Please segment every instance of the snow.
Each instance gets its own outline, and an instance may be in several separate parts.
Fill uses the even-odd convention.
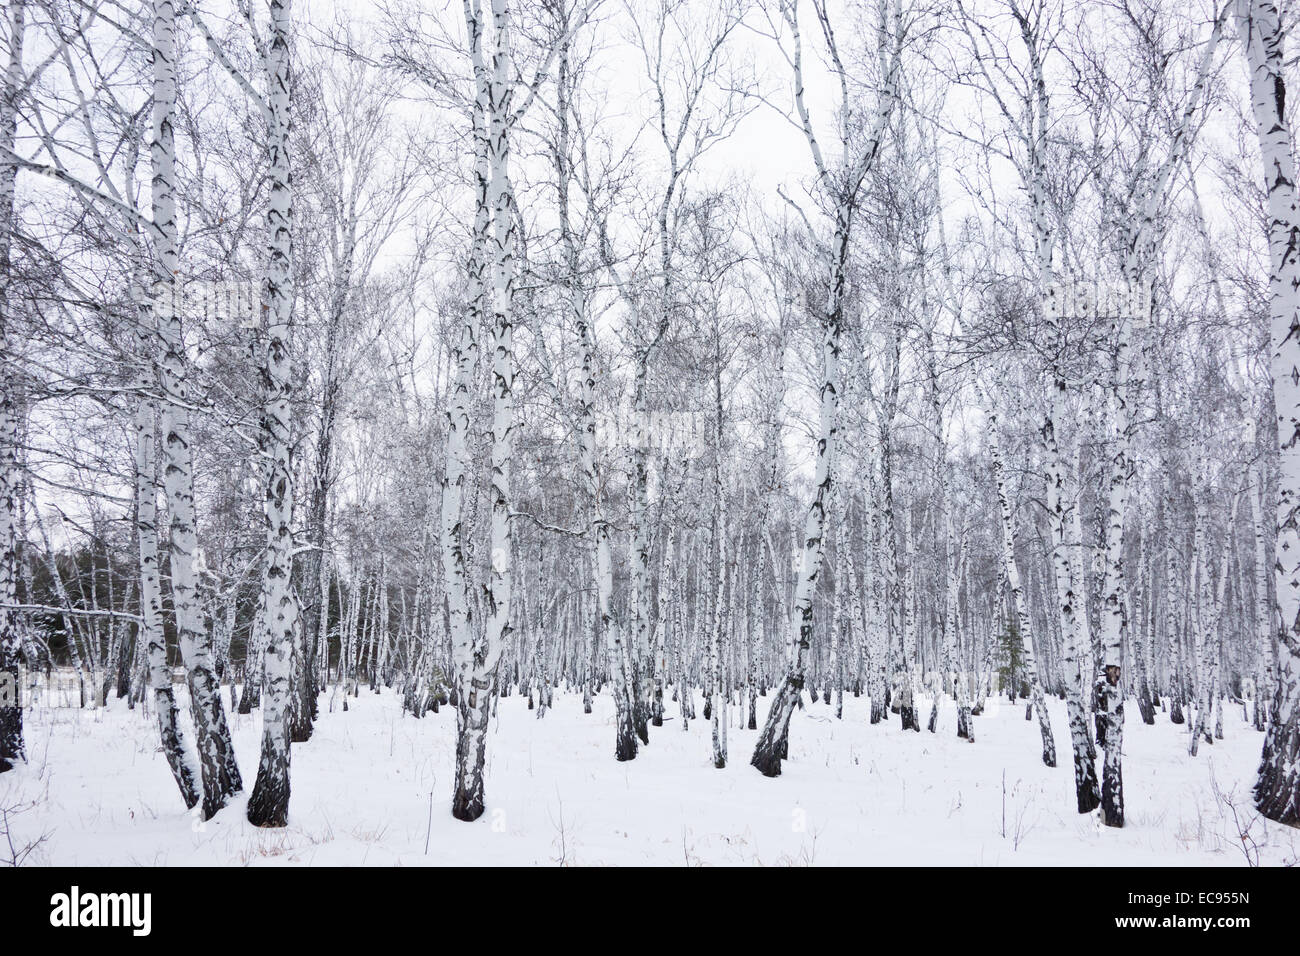
[[[747,764],[757,732],[741,729],[733,706],[728,768],[712,768],[708,721],[695,720],[684,734],[675,712],[632,763],[613,760],[614,708],[608,693],[597,696],[594,714],[583,715],[580,695],[556,693],[554,707],[540,721],[518,695],[502,699],[489,729],[485,816],[470,825],[450,817],[455,717],[449,708],[418,721],[401,713],[398,693],[363,691],[345,713],[325,695],[314,739],[293,747],[290,826],[261,831],[244,820],[244,796],[205,824],[184,809],[156,740],[156,724],[114,699],[106,709],[36,706],[26,715],[30,765],[0,777],[0,809],[8,808],[9,837],[17,848],[44,837],[27,862],[66,865],[304,864],[335,865],[554,864],[1195,865],[1244,865],[1257,843],[1260,863],[1276,866],[1300,860],[1300,832],[1257,818],[1248,799],[1263,741],[1235,706],[1225,711],[1225,739],[1188,758],[1186,731],[1158,713],[1155,727],[1143,726],[1131,701],[1125,736],[1126,827],[1116,831],[1075,813],[1064,703],[1049,700],[1061,766],[1042,766],[1037,723],[1024,720],[1024,704],[994,704],[975,720],[976,743],[956,739],[954,706],[941,707],[939,735],[901,731],[897,720],[870,727],[868,700],[846,697],[842,722],[823,703],[795,713],[782,777],[766,779]],[[256,768],[261,717],[230,714],[241,769],[250,781]]]

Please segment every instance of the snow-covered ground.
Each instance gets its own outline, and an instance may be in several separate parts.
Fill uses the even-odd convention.
[[[1160,714],[1154,727],[1143,726],[1132,703],[1124,741],[1128,826],[1117,832],[1075,813],[1064,704],[1050,701],[1061,766],[1049,770],[1040,764],[1037,724],[1024,719],[1023,705],[998,705],[976,720],[976,743],[954,737],[955,712],[941,709],[940,734],[902,732],[897,721],[870,727],[866,699],[846,698],[843,721],[822,703],[795,714],[784,775],[766,780],[747,764],[757,732],[730,727],[730,767],[712,768],[707,721],[693,721],[685,734],[675,712],[633,763],[613,760],[612,701],[601,695],[594,714],[583,715],[579,696],[556,694],[555,707],[540,721],[518,695],[501,700],[488,746],[487,813],[475,824],[458,823],[449,813],[455,715],[449,708],[419,721],[401,714],[397,694],[363,692],[348,712],[324,710],[312,741],[293,748],[291,826],[277,831],[248,826],[239,803],[204,824],[185,811],[155,741],[155,724],[113,700],[107,710],[36,706],[26,719],[31,765],[0,777],[0,805],[15,849],[39,841],[29,864],[402,864],[781,864],[984,865],[1102,864],[1243,865],[1255,854],[1264,865],[1294,863],[1300,856],[1300,832],[1256,818],[1248,800],[1262,741],[1235,706],[1225,713],[1225,739],[1188,758],[1185,731]],[[259,717],[231,715],[238,754],[249,787],[256,772]],[[11,853],[0,833],[0,858]]]

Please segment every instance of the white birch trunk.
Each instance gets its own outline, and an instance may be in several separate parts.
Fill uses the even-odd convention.
[[[203,626],[194,561],[198,544],[195,522],[192,436],[189,424],[190,393],[178,278],[180,271],[177,243],[175,153],[173,123],[176,100],[176,37],[175,8],[172,0],[153,0],[153,58],[154,74],[153,129],[150,151],[153,172],[152,227],[156,266],[162,278],[154,304],[162,343],[161,387],[165,398],[163,409],[164,484],[169,507],[171,584],[177,635],[187,672],[203,786],[203,816],[210,819],[242,786],[212,659],[210,638]]]
[[[1209,520],[1209,490],[1203,476],[1198,484],[1193,541],[1193,561],[1189,584],[1195,596],[1195,614],[1193,634],[1196,715],[1192,724],[1188,751],[1190,756],[1197,756],[1199,738],[1204,735],[1209,710],[1212,706],[1213,692],[1211,679],[1212,665],[1210,658],[1215,625],[1212,607],[1210,566],[1207,557],[1207,527]],[[1203,475],[1208,466],[1202,462]]]
[[[10,309],[11,256],[17,165],[0,158],[0,680],[15,699],[0,701],[0,773],[11,769],[17,761],[26,760],[20,692],[20,663],[22,636],[19,613],[9,605],[16,605],[18,580],[17,535],[19,499],[18,426],[15,394],[16,370],[8,367],[11,357],[8,340]],[[18,98],[23,76],[22,60],[25,30],[25,0],[15,0],[8,8],[9,56],[3,89],[0,93],[0,146],[11,152],[15,145]]]
[[[1297,194],[1294,144],[1286,115],[1283,37],[1278,9],[1273,0],[1238,0],[1237,13],[1250,73],[1251,98],[1257,126],[1267,195],[1270,257],[1270,299],[1273,393],[1278,426],[1279,460],[1278,470],[1277,535],[1275,546],[1276,603],[1280,612],[1273,722],[1267,731],[1254,795],[1257,808],[1267,818],[1294,825],[1300,821],[1300,198]]]
[[[1031,621],[1016,560],[1012,509],[1007,489],[1002,455],[997,412],[990,401],[987,412],[989,421],[990,447],[998,499],[1002,537],[1002,556],[1008,584],[1012,597],[1022,649],[1022,661],[1030,684],[1032,703],[1038,718],[1042,747],[1041,758],[1047,767],[1057,766],[1055,744],[1033,646]]]
[[[489,283],[474,279],[479,307],[490,306],[493,322],[492,395],[489,567],[485,593],[487,619],[476,643],[466,625],[456,645],[459,678],[457,768],[452,813],[458,819],[471,821],[480,817],[484,808],[483,772],[487,727],[496,672],[511,629],[511,542],[509,506],[514,404],[513,297],[513,195],[509,177],[510,94],[514,81],[509,32],[510,13],[506,0],[491,0],[493,49],[490,71],[483,53],[483,28],[478,0],[465,0],[465,12],[475,84],[474,124],[479,176],[476,230],[480,228],[482,257],[472,269],[487,272]],[[444,498],[444,532],[448,530],[449,504],[460,504]],[[458,583],[455,577],[449,574],[449,591]],[[450,530],[454,532],[459,519],[453,519]]]
[[[578,429],[580,465],[588,494],[600,630],[605,640],[607,665],[616,709],[615,756],[620,761],[634,759],[637,753],[634,692],[623,624],[614,607],[614,585],[609,523],[606,517],[599,465],[596,414],[597,361],[595,336],[588,314],[586,292],[581,277],[578,243],[571,224],[569,194],[572,171],[569,152],[571,100],[569,60],[569,45],[566,39],[560,47],[557,87],[557,117],[559,126],[555,161],[557,177],[561,238],[566,267],[567,305],[577,332],[582,356]],[[661,632],[667,626],[661,621]]]
[[[248,820],[257,826],[278,827],[287,825],[290,790],[290,702],[293,691],[295,645],[301,632],[301,605],[293,583],[293,493],[291,394],[291,322],[294,296],[292,230],[293,203],[289,156],[291,83],[290,44],[292,35],[291,0],[270,0],[270,38],[265,60],[269,122],[270,195],[267,215],[268,259],[264,289],[267,323],[263,369],[263,420],[267,456],[264,512],[267,523],[267,553],[262,583],[259,626],[265,636],[263,727],[258,773],[248,805]]]
[[[841,167],[832,171],[824,159],[805,103],[801,43],[795,2],[784,4],[782,13],[792,32],[795,102],[821,187],[834,205],[834,225],[828,274],[829,294],[820,314],[823,335],[819,419],[813,499],[804,522],[799,569],[789,623],[792,651],[787,673],[775,695],[750,763],[767,776],[778,776],[788,751],[788,723],[804,688],[808,653],[813,635],[813,596],[823,560],[826,513],[831,486],[831,466],[839,424],[840,344],[847,290],[851,227],[861,183],[876,162],[897,97],[899,52],[902,42],[901,16],[896,6],[881,11],[887,21],[880,24],[881,60],[888,63],[871,130],[860,153],[850,155],[850,130],[842,127],[839,138],[843,151]],[[823,33],[835,54],[831,30],[823,19]],[[841,120],[848,123],[847,101]],[[892,57],[884,52],[893,43]]]
[[[831,483],[830,463],[838,426],[838,393],[841,321],[840,308],[842,298],[837,297],[823,323],[822,366],[819,423],[813,500],[805,519],[801,560],[789,627],[793,650],[787,673],[774,697],[752,758],[750,762],[766,776],[779,776],[782,759],[786,757],[789,719],[804,688],[808,654],[813,634],[813,598],[824,555],[825,518]],[[842,294],[846,254],[835,276],[836,289]],[[847,231],[842,232],[836,225],[847,253]],[[843,225],[847,227],[847,209],[840,214]]]
[[[1254,599],[1252,606],[1254,636],[1256,644],[1257,665],[1253,720],[1256,730],[1266,730],[1267,701],[1271,698],[1275,663],[1275,649],[1273,636],[1276,626],[1275,606],[1270,596],[1269,563],[1269,533],[1262,502],[1265,498],[1267,486],[1263,476],[1263,466],[1258,464],[1254,470],[1254,484],[1247,491],[1253,541],[1252,560]]]
[[[141,392],[135,419],[135,465],[136,527],[138,542],[141,617],[137,640],[145,649],[147,681],[153,698],[163,751],[187,808],[192,809],[199,801],[200,771],[184,739],[179,723],[162,620],[162,597],[158,556],[156,423],[158,411],[155,401],[147,395],[154,387],[152,372],[157,350],[152,310],[142,289],[137,289],[137,338],[139,358],[144,368],[140,382]]]

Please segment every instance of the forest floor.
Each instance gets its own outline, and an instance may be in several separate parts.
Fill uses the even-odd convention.
[[[632,763],[614,761],[612,700],[600,695],[593,714],[584,716],[579,695],[561,694],[541,721],[518,695],[501,700],[488,742],[487,811],[474,825],[449,816],[455,721],[451,708],[419,720],[401,714],[398,693],[363,691],[346,713],[325,694],[313,740],[293,747],[291,824],[282,830],[258,830],[244,820],[243,797],[205,824],[184,810],[156,741],[156,724],[117,700],[95,711],[37,702],[25,721],[31,762],[0,781],[0,864],[31,847],[26,863],[71,865],[286,864],[555,864],[1196,865],[1295,864],[1300,857],[1300,831],[1259,819],[1248,801],[1263,738],[1244,721],[1240,706],[1224,711],[1225,738],[1189,758],[1186,731],[1158,713],[1155,726],[1143,726],[1131,701],[1125,737],[1126,828],[1114,831],[1075,811],[1064,703],[1049,701],[1060,765],[1052,770],[1041,765],[1037,723],[1025,721],[1023,704],[992,706],[975,721],[976,743],[956,738],[954,709],[941,708],[938,734],[900,731],[898,719],[870,727],[867,701],[846,696],[842,721],[823,703],[795,713],[783,776],[765,779],[747,764],[757,732],[730,726],[730,765],[721,771],[712,767],[708,721],[694,720],[685,733],[676,710]],[[250,788],[256,771],[260,718],[231,714],[240,767]]]

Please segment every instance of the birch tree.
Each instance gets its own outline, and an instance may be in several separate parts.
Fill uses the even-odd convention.
[[[1285,111],[1286,84],[1283,68],[1283,37],[1278,7],[1270,0],[1237,0],[1236,14],[1250,76],[1251,101],[1256,122],[1268,202],[1268,232],[1270,255],[1269,289],[1273,393],[1279,445],[1277,516],[1274,559],[1279,619],[1274,716],[1266,735],[1254,794],[1256,807],[1267,818],[1294,825],[1300,822],[1300,557],[1300,412],[1300,292],[1300,197],[1297,193],[1294,139]]]
[[[487,726],[496,671],[511,631],[511,472],[513,451],[515,356],[514,352],[515,198],[510,176],[510,135],[548,74],[563,40],[550,46],[523,96],[515,100],[520,87],[511,47],[512,14],[507,0],[492,0],[489,32],[478,0],[465,0],[464,11],[474,90],[470,121],[475,152],[476,207],[470,266],[471,306],[460,340],[457,379],[449,417],[448,465],[443,498],[443,560],[453,617],[453,651],[457,677],[458,741],[453,816],[470,822],[483,814],[483,774]],[[489,563],[483,597],[487,618],[480,633],[473,632],[462,547],[458,542],[464,474],[467,384],[472,380],[478,317],[491,314],[493,334]],[[588,5],[573,19],[572,30],[579,28],[592,8]]]
[[[12,769],[15,762],[25,759],[22,706],[18,698],[20,682],[21,626],[17,610],[18,584],[17,528],[19,483],[17,442],[18,430],[14,372],[8,366],[11,355],[7,337],[12,309],[11,280],[17,165],[10,157],[15,147],[18,99],[24,79],[23,52],[26,24],[25,0],[15,0],[8,10],[7,62],[4,87],[0,94],[0,145],[4,145],[6,155],[0,157],[0,689],[6,698],[0,701],[0,773]]]
[[[554,152],[560,236],[564,261],[565,302],[577,336],[580,355],[578,413],[575,431],[578,437],[580,466],[590,507],[589,525],[600,631],[606,643],[606,657],[616,709],[615,758],[622,762],[637,755],[636,708],[628,634],[615,604],[613,559],[597,425],[597,399],[600,372],[595,331],[591,316],[571,202],[571,189],[575,182],[582,184],[589,207],[598,201],[598,184],[593,181],[585,136],[576,144],[571,141],[577,107],[578,75],[571,52],[569,15],[566,7],[557,26],[560,33],[556,86],[556,138]],[[602,228],[600,241],[602,251],[608,250],[607,235]],[[669,626],[661,618],[660,631]],[[575,148],[579,169],[575,172]]]
[[[753,105],[746,102],[748,79],[728,57],[730,38],[740,29],[747,6],[737,0],[725,0],[703,15],[693,15],[684,0],[657,0],[641,17],[633,7],[633,26],[654,101],[654,124],[667,170],[655,204],[655,243],[657,255],[656,300],[651,308],[632,307],[634,368],[632,404],[632,633],[637,732],[643,743],[649,743],[647,724],[653,704],[653,657],[650,653],[651,543],[649,488],[649,450],[651,442],[650,361],[670,330],[674,314],[678,311],[676,218],[690,173],[709,149],[726,138]],[[627,299],[631,287],[625,280],[619,284]]]
[[[159,281],[155,286],[162,354],[160,381],[164,399],[162,415],[165,487],[170,521],[170,565],[177,634],[186,667],[202,777],[204,818],[211,818],[242,786],[212,659],[211,639],[202,624],[194,562],[198,541],[195,523],[193,457],[190,426],[191,393],[188,382],[182,309],[183,293],[177,284],[181,272],[177,242],[176,193],[176,156],[173,124],[176,105],[176,11],[172,0],[153,0],[153,65],[155,77],[152,136],[150,150],[153,173],[150,230]]]
[[[831,467],[839,421],[840,343],[845,316],[852,224],[862,185],[884,146],[884,137],[899,94],[899,64],[904,41],[902,10],[895,2],[883,12],[876,39],[881,69],[879,94],[862,140],[857,139],[854,103],[850,97],[848,79],[826,6],[813,4],[840,87],[839,158],[825,159],[805,98],[803,55],[797,0],[785,0],[780,13],[790,33],[793,96],[799,124],[811,152],[817,189],[832,211],[834,224],[825,278],[827,293],[823,303],[808,302],[819,318],[822,331],[822,355],[819,417],[813,496],[803,527],[799,570],[789,626],[793,652],[786,673],[774,697],[750,763],[766,776],[778,776],[787,753],[789,721],[805,685],[808,655],[813,635],[813,595],[825,553],[826,514],[832,480]]]
[[[1100,672],[1095,687],[1105,752],[1101,793],[1102,816],[1107,826],[1121,827],[1125,824],[1121,758],[1124,722],[1122,680],[1122,651],[1127,624],[1122,603],[1125,584],[1123,560],[1125,528],[1135,464],[1133,447],[1137,430],[1136,385],[1140,385],[1141,358],[1133,355],[1133,336],[1142,334],[1150,318],[1150,273],[1159,235],[1159,220],[1172,195],[1176,171],[1183,165],[1211,76],[1227,6],[1215,18],[1200,53],[1192,87],[1174,126],[1168,151],[1160,163],[1152,165],[1146,154],[1140,157],[1128,182],[1128,197],[1120,201],[1136,214],[1122,218],[1123,272],[1127,287],[1112,315],[1114,347],[1108,387],[1117,433],[1112,449],[1107,492],[1107,515]],[[1164,51],[1151,50],[1152,57],[1168,57]],[[1142,33],[1145,42],[1152,43],[1150,31]]]
[[[1013,512],[1003,464],[997,412],[991,402],[988,413],[991,452],[1002,530],[1002,554],[1008,586],[1014,608],[1021,647],[1022,661],[1028,678],[1033,708],[1037,716],[1042,744],[1042,760],[1047,767],[1056,767],[1056,750],[1032,639],[1032,624],[1015,555]]]
[[[301,608],[293,579],[293,491],[291,393],[291,322],[294,300],[292,223],[293,201],[289,153],[291,88],[290,45],[293,31],[290,0],[269,0],[270,20],[265,60],[270,192],[267,214],[268,260],[264,289],[267,316],[266,351],[262,370],[265,399],[263,418],[268,456],[265,513],[267,524],[267,553],[260,608],[265,617],[259,624],[265,635],[265,687],[262,746],[257,777],[248,805],[248,820],[258,826],[284,827],[288,821],[290,750],[289,709],[294,673],[294,656],[302,634]],[[309,680],[305,668],[298,679]]]

